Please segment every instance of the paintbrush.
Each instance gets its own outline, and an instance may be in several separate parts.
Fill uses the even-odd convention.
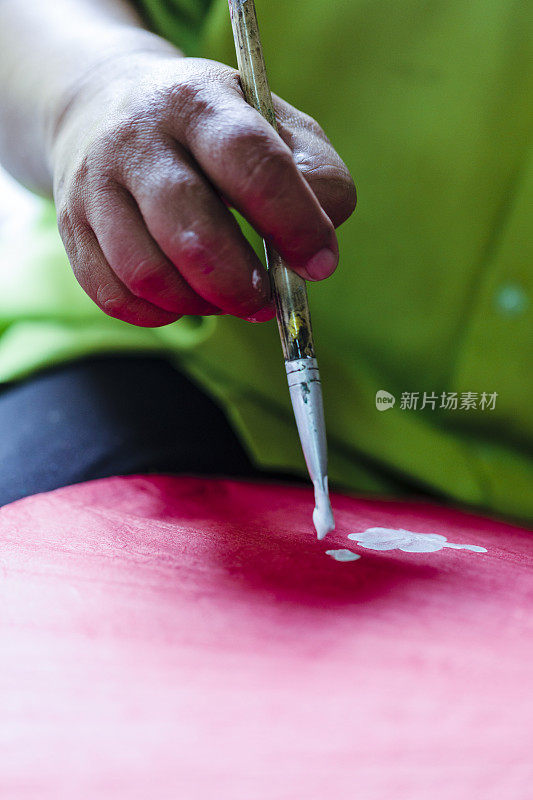
[[[323,539],[335,526],[328,490],[327,463],[327,449],[321,385],[314,346],[305,280],[285,265],[284,261],[268,242],[264,241],[267,264],[275,305],[291,400],[304,456],[314,488],[315,504],[313,519],[318,538]],[[246,101],[252,106],[277,130],[276,120],[264,60],[255,8],[254,0],[228,0],[241,84]]]

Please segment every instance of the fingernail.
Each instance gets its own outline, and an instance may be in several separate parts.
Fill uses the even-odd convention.
[[[306,263],[305,268],[306,271],[313,280],[320,280],[329,277],[336,268],[338,259],[337,255],[330,248],[324,248],[319,251]]]

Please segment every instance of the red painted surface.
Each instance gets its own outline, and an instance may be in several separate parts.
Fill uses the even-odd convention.
[[[108,479],[26,499],[0,511],[2,688],[0,792],[1,798],[176,798],[180,800],[429,800],[525,800],[532,796],[533,626],[532,534],[515,527],[432,506],[333,496],[338,531],[319,544],[312,534],[312,491],[221,481],[159,477]],[[345,535],[376,525],[445,534],[450,541],[485,546],[486,555],[448,548],[432,553],[374,552],[360,548]],[[333,547],[347,547],[361,554],[359,561],[339,564],[324,554]]]

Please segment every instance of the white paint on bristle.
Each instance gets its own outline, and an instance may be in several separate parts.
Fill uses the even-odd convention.
[[[328,491],[328,479],[325,477],[323,484],[319,481],[314,482],[315,498],[315,507],[313,513],[313,522],[317,533],[317,537],[320,541],[325,538],[326,534],[336,528]]]
[[[328,492],[327,465],[327,448],[320,378],[316,358],[308,358],[285,361],[290,394],[303,452],[310,477],[314,485],[315,505],[313,520],[318,539],[323,539],[329,531],[333,530],[335,525]]]

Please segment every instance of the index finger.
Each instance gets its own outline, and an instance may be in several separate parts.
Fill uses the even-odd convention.
[[[334,271],[338,261],[338,246],[333,224],[322,208],[316,196],[297,167],[291,151],[265,119],[245,101],[240,92],[229,86],[223,88],[217,83],[215,96],[205,88],[197,92],[195,102],[189,103],[185,114],[176,114],[174,134],[190,151],[204,172],[219,191],[283,257],[291,267],[306,279],[317,280],[327,277]]]

